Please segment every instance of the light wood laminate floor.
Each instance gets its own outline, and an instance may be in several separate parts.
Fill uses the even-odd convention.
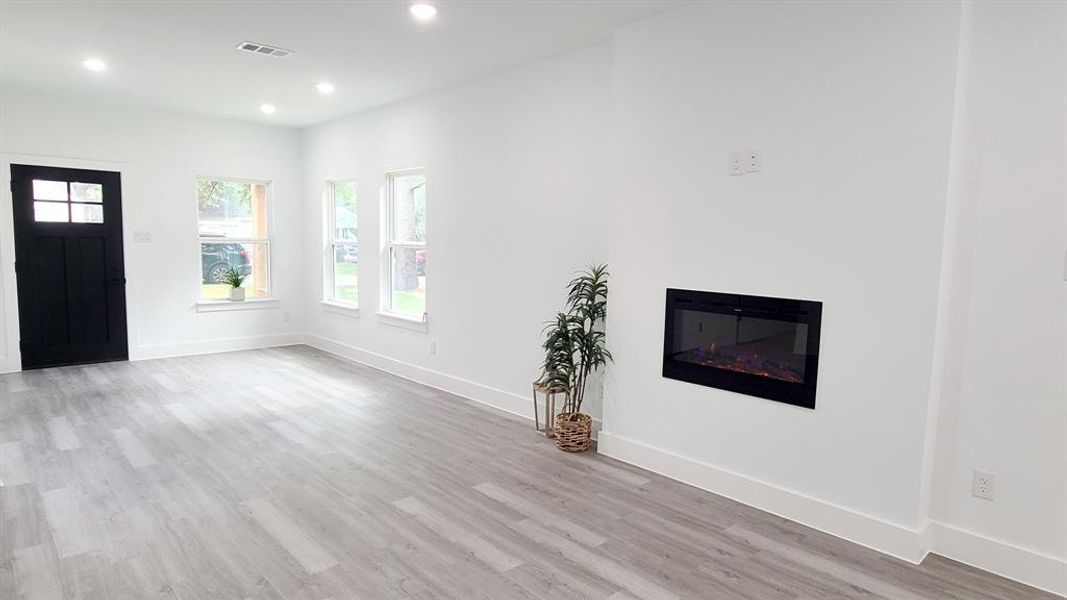
[[[303,346],[213,355],[43,370],[0,377],[0,598],[172,599],[275,598],[650,599],[689,598],[773,600],[818,599],[1033,599],[1053,597],[935,556],[916,567],[717,496],[594,454],[566,455],[534,433],[529,423],[468,401]]]

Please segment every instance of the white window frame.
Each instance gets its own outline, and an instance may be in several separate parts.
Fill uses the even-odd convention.
[[[337,247],[346,245],[359,244],[358,219],[355,239],[347,240],[335,237],[336,231],[336,185],[341,184],[349,184],[356,185],[356,180],[352,178],[327,179],[324,194],[323,243],[323,287],[322,304],[331,307],[343,309],[357,315],[359,306],[359,287],[357,282],[357,298],[355,302],[338,299],[336,295],[335,274],[335,261]],[[357,212],[359,204],[359,196],[357,191]]]
[[[279,304],[274,285],[273,267],[274,259],[273,229],[274,217],[273,184],[272,180],[211,175],[196,175],[194,182],[193,206],[196,225],[196,244],[197,268],[196,293],[198,310],[202,312],[212,312],[218,310],[256,309],[272,307]],[[267,248],[267,284],[268,296],[260,298],[250,298],[242,302],[232,302],[228,300],[215,300],[203,298],[202,293],[203,276],[201,263],[202,259],[202,247],[204,243],[243,243],[265,244]],[[197,183],[204,180],[254,184],[265,186],[266,220],[267,237],[232,237],[222,238],[201,236],[200,231],[199,202]]]
[[[393,239],[394,213],[393,182],[396,177],[420,174],[426,178],[426,169],[421,167],[389,171],[385,173],[381,226],[382,232],[380,282],[380,308],[378,312],[385,322],[420,331],[426,331],[428,326],[429,300],[428,285],[426,296],[426,307],[421,317],[399,312],[392,310],[392,258],[394,249],[411,248],[427,251],[427,241],[417,242],[400,241]],[[429,238],[428,224],[425,238]],[[428,186],[428,181],[422,185]]]

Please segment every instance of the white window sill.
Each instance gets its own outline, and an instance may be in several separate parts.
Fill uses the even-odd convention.
[[[255,310],[280,308],[280,301],[276,298],[258,298],[241,301],[219,300],[201,300],[196,303],[196,308],[197,312],[215,312],[241,310]]]
[[[325,312],[346,316],[354,318],[358,318],[359,314],[359,309],[356,305],[339,302],[327,300],[320,300],[320,304]]]
[[[426,320],[420,318],[398,313],[379,311],[377,313],[380,322],[389,325],[425,333],[428,329]]]

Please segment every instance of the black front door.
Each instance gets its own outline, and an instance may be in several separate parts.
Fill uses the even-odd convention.
[[[11,170],[22,365],[23,369],[128,359],[122,236],[120,174],[115,172],[22,165],[12,165]]]

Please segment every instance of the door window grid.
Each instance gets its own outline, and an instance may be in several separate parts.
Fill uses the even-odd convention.
[[[96,183],[88,183],[34,179],[32,182],[34,222],[54,223],[102,224],[104,220],[103,209],[103,185]]]

